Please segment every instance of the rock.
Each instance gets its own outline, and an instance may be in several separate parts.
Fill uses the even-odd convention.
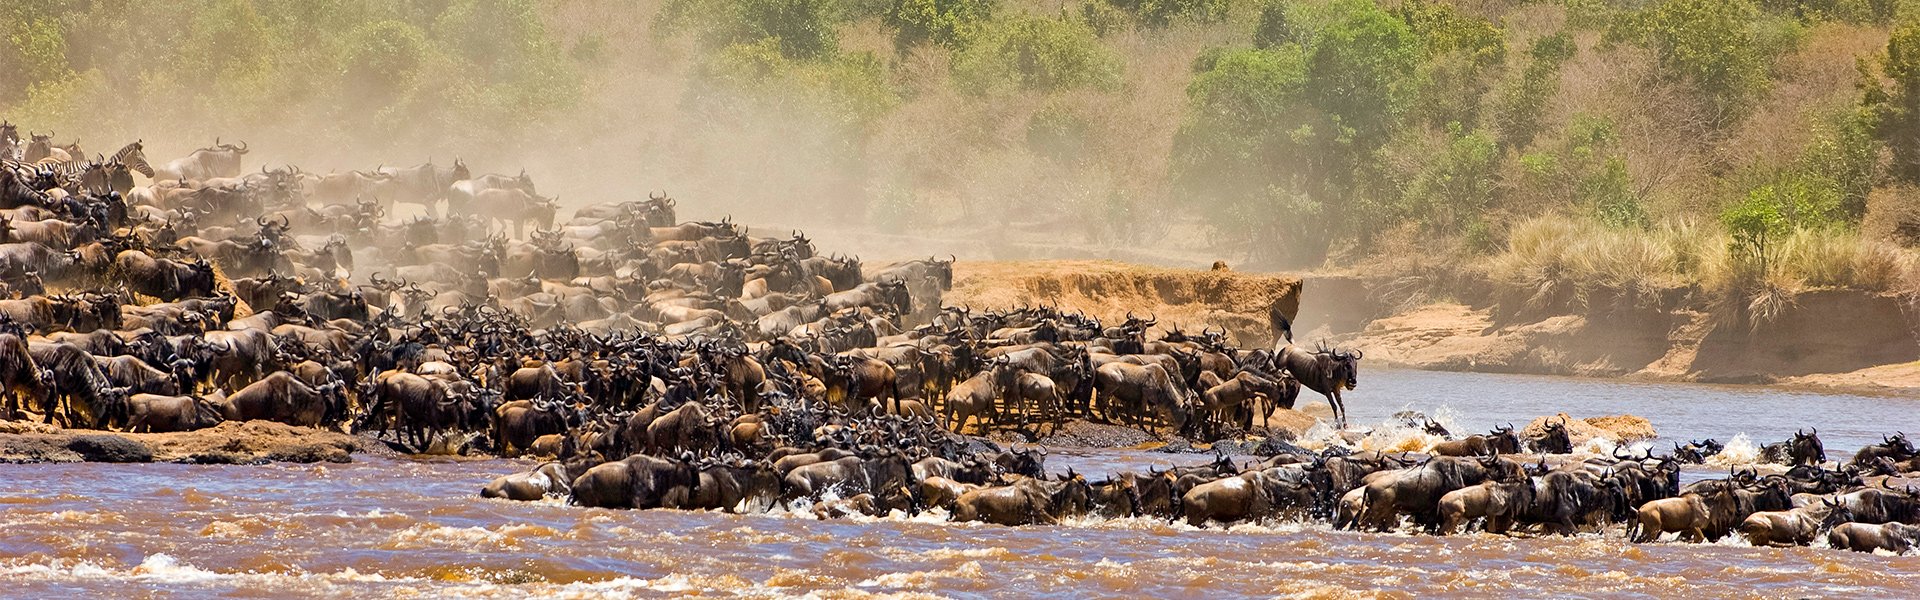
[[[1657,432],[1650,422],[1645,418],[1633,415],[1616,415],[1610,416],[1590,417],[1582,420],[1588,424],[1611,433],[1619,440],[1630,442],[1653,439],[1657,436]]]
[[[1067,421],[1056,428],[1048,427],[1041,430],[1046,435],[1034,441],[1048,446],[1102,448],[1134,447],[1157,441],[1155,436],[1133,428],[1114,425],[1104,425],[1076,419]]]
[[[58,433],[61,429],[54,425],[38,421],[26,420],[0,420],[0,434],[45,433]]]
[[[1614,444],[1650,439],[1656,436],[1655,430],[1645,418],[1632,415],[1604,416],[1576,420],[1563,412],[1552,416],[1536,418],[1523,429],[1522,436],[1535,439],[1544,435],[1546,422],[1558,422],[1565,420],[1571,442],[1576,448],[1595,438],[1604,439]]]
[[[1288,409],[1276,409],[1273,414],[1269,416],[1266,423],[1267,433],[1270,437],[1277,437],[1287,441],[1299,440],[1311,429],[1320,422],[1319,418],[1300,411]]]
[[[1270,457],[1285,454],[1303,456],[1313,456],[1319,454],[1311,450],[1303,448],[1278,437],[1268,437],[1252,447],[1247,453],[1259,456]]]
[[[73,437],[67,444],[68,449],[80,455],[85,460],[91,462],[124,463],[134,463],[153,462],[153,450],[146,445],[121,436],[102,434],[90,434]]]
[[[328,462],[337,463],[348,463],[353,461],[347,451],[335,446],[323,444],[307,444],[272,450],[266,456],[267,460],[275,462],[308,463]]]
[[[175,461],[183,464],[232,465],[242,465],[259,464],[267,461],[260,459],[241,453],[222,451],[217,450],[192,454]]]

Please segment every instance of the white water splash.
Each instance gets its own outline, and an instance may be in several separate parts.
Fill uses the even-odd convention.
[[[1732,466],[1751,465],[1759,462],[1760,454],[1760,448],[1743,432],[1736,435],[1725,443],[1724,448],[1721,452],[1706,459],[1706,464],[1720,466]]]

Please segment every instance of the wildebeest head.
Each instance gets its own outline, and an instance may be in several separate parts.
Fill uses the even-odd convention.
[[[1540,453],[1567,454],[1572,452],[1572,446],[1569,430],[1564,420],[1560,421],[1549,421],[1544,424],[1542,436],[1533,440],[1533,445]]]
[[[1025,449],[1012,448],[999,454],[992,462],[1004,472],[1037,478],[1044,476],[1047,451],[1043,445]]]
[[[1356,390],[1358,381],[1357,364],[1364,354],[1358,350],[1344,351],[1324,345],[1315,353],[1321,355],[1323,362],[1329,363],[1332,377],[1337,382],[1344,382],[1344,388],[1348,390]]]

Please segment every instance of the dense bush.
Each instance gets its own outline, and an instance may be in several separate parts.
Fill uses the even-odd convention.
[[[1121,66],[1111,51],[1101,44],[1091,28],[1077,19],[1024,16],[1014,16],[995,23],[980,39],[958,55],[954,64],[955,76],[963,88],[976,93],[1016,90],[1054,91],[1081,88],[1109,88],[1118,84]]]
[[[932,43],[951,48],[961,48],[978,36],[991,17],[998,2],[994,0],[891,0],[882,13],[884,23],[895,30],[894,37],[896,48],[902,50],[917,44]]]

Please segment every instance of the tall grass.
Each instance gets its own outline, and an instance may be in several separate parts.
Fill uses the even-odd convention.
[[[1645,295],[1665,290],[1698,286],[1706,291],[1751,294],[1760,289],[1776,296],[1811,289],[1834,288],[1879,292],[1920,291],[1912,275],[1920,261],[1914,252],[1840,228],[1799,229],[1778,242],[1765,273],[1755,273],[1729,255],[1727,234],[1716,224],[1666,222],[1644,230],[1608,226],[1587,218],[1552,215],[1532,218],[1512,227],[1506,248],[1487,260],[1488,272],[1496,281],[1544,292],[1572,290],[1581,296],[1596,289]]]

